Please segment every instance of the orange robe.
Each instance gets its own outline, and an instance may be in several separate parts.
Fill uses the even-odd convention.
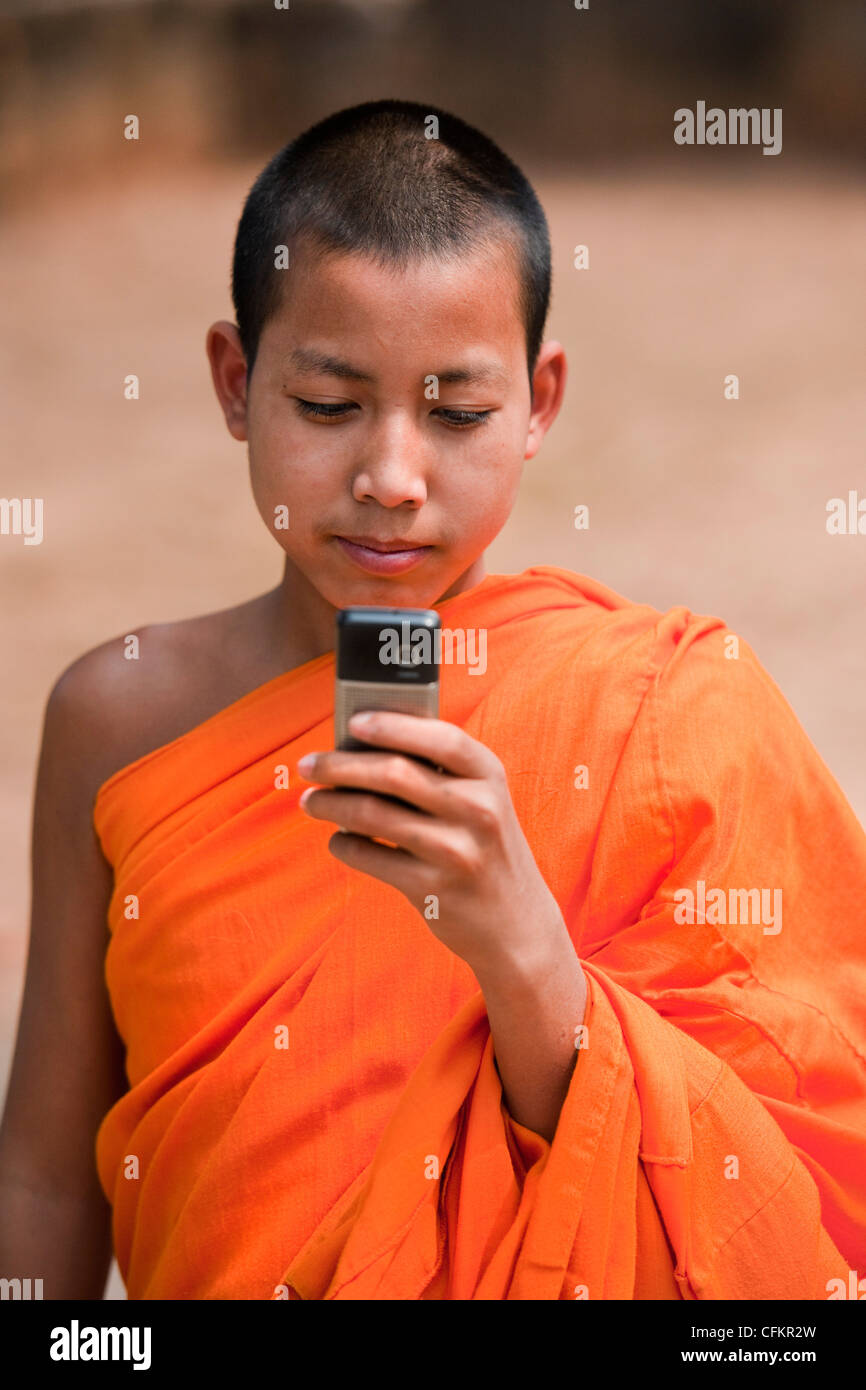
[[[824,1299],[866,1261],[866,835],[781,694],[742,640],[737,654],[721,620],[631,603],[595,581],[546,565],[513,575],[493,575],[438,606],[444,629],[487,629],[487,670],[444,664],[441,715],[493,749],[505,764],[515,810],[589,977],[587,1027],[552,1144],[513,1119],[505,1106],[483,999],[474,975],[396,889],[340,864],[325,848],[336,827],[298,810],[300,755],[333,746],[333,653],[274,678],[183,735],[116,772],[98,791],[93,823],[115,875],[106,976],[131,1087],[103,1119],[95,1147],[100,1181],[112,1206],[116,1256],[131,1299]]]

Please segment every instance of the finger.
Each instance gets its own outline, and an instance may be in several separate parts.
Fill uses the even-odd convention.
[[[424,901],[426,895],[433,890],[430,868],[400,848],[388,848],[364,837],[337,831],[328,842],[329,853],[348,866],[390,885],[402,893],[416,906]]]
[[[423,862],[442,867],[449,865],[453,858],[445,837],[445,828],[431,817],[386,801],[374,794],[350,791],[318,789],[304,795],[303,808],[312,818],[336,822],[342,829],[355,835],[385,839]]]
[[[489,776],[500,763],[491,750],[448,721],[387,711],[369,711],[354,715],[349,722],[349,731],[352,735],[381,747],[395,749],[428,760],[455,776],[473,778]]]
[[[311,780],[337,788],[343,787],[376,792],[383,796],[395,797],[430,815],[446,815],[451,804],[445,786],[458,780],[427,767],[400,753],[388,751],[357,752],[345,750],[334,750],[318,754],[303,774]]]

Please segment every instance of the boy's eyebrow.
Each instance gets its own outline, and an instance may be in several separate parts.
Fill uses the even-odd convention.
[[[375,384],[376,377],[344,360],[314,349],[299,347],[288,353],[287,362],[299,371],[332,375],[342,379],[352,380]],[[467,367],[454,368],[435,374],[440,384],[507,384],[508,374],[500,367],[491,362],[480,362]]]
[[[349,379],[371,383],[375,380],[373,376],[345,361],[320,351],[308,348],[298,347],[288,353],[287,362],[299,371],[332,375],[345,379]]]

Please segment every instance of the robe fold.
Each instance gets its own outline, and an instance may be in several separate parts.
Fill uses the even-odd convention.
[[[334,652],[274,678],[179,737],[115,772],[97,791],[93,824],[114,875],[105,976],[130,1086],[103,1119],[95,1145],[100,1182],[112,1208],[115,1253],[130,1299],[826,1299],[866,1269],[866,834],[781,693],[741,638],[737,647],[721,619],[635,604],[590,578],[542,564],[515,575],[494,575],[437,606],[445,630],[486,632],[486,665],[444,642],[440,714],[492,749],[504,764],[516,814],[586,972],[589,1001],[571,1079],[552,1143],[518,1122],[505,1105],[484,999],[472,970],[444,946],[399,890],[337,862],[326,849],[336,825],[308,817],[297,805],[306,783],[294,768],[303,753],[333,747]]]

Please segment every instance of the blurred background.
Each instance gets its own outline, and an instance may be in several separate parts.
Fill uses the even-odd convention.
[[[32,798],[45,698],[61,670],[90,647],[143,626],[230,606],[277,584],[282,560],[249,495],[245,448],[229,438],[213,394],[203,345],[209,324],[233,316],[228,288],[233,240],[244,197],[266,159],[317,119],[358,101],[397,96],[444,107],[483,129],[524,168],[548,213],[555,264],[549,336],[564,343],[571,369],[564,408],[536,459],[526,464],[519,506],[487,556],[494,573],[553,563],[592,576],[633,600],[717,615],[749,642],[792,706],[862,822],[866,821],[866,641],[863,618],[866,535],[827,534],[829,499],[866,498],[864,370],[866,203],[866,8],[857,0],[620,0],[579,10],[567,0],[296,0],[280,10],[269,0],[0,1],[0,368],[3,496],[44,498],[43,543],[0,534],[0,762],[0,1085],[5,1093],[26,959]],[[782,153],[765,157],[760,145],[678,146],[673,139],[675,109],[718,106],[783,109]],[[140,400],[123,399],[126,374],[140,376]],[[589,506],[589,530],[574,530],[576,505]],[[124,139],[126,116],[138,116],[140,139]],[[589,269],[574,268],[575,246],[589,247]],[[727,375],[739,377],[739,400],[724,398]],[[114,1268],[107,1297],[125,1297]]]

